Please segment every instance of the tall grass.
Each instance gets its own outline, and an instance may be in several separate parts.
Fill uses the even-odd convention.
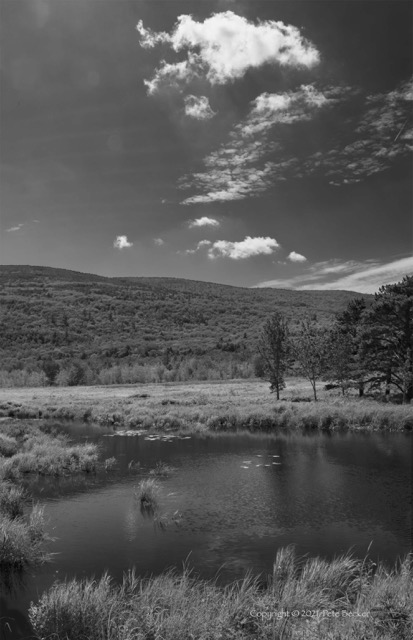
[[[204,581],[195,577],[185,568],[181,576],[172,571],[147,579],[138,578],[133,571],[126,574],[120,586],[115,586],[107,574],[99,580],[69,581],[58,583],[42,595],[37,604],[31,603],[29,618],[39,639],[70,640],[151,640],[155,639],[182,640],[243,640],[249,638],[296,640],[344,639],[361,640],[408,640],[413,630],[413,576],[411,559],[407,558],[391,571],[380,565],[374,573],[368,563],[356,560],[347,555],[329,562],[316,558],[305,561],[296,558],[292,548],[287,548],[277,553],[273,574],[264,588],[258,579],[247,576],[244,580],[221,589],[214,581]],[[325,612],[337,612],[336,616],[326,616]],[[299,611],[298,618],[290,614]]]
[[[12,519],[23,515],[23,504],[25,493],[22,487],[16,486],[12,483],[8,481],[0,482],[0,513],[5,515]]]
[[[43,508],[35,504],[27,520],[20,517],[11,517],[4,513],[0,515],[0,567],[4,568],[21,567],[39,562],[47,559],[44,549],[44,542],[49,539],[45,532],[44,512]]]

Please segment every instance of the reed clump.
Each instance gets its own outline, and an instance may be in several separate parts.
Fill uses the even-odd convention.
[[[140,503],[143,508],[153,511],[157,511],[159,504],[159,500],[160,488],[158,483],[152,478],[148,478],[141,481],[138,485],[135,490],[135,497]]]
[[[174,470],[174,468],[166,463],[162,461],[158,461],[153,469],[150,470],[149,474],[152,476],[160,478],[165,478],[169,476]]]
[[[34,505],[28,517],[24,518],[20,515],[13,517],[5,512],[0,514],[0,567],[4,569],[7,568],[19,568],[47,560],[48,556],[44,550],[44,543],[50,539],[45,532],[44,509],[38,505]]]
[[[106,573],[100,580],[69,581],[57,583],[42,595],[37,604],[31,603],[29,616],[35,632],[40,640],[52,637],[56,640],[76,640],[81,637],[90,640],[149,640],[157,637],[172,640],[220,640],[224,638],[240,640],[256,638],[267,640],[281,637],[285,640],[351,639],[356,640],[406,640],[411,637],[413,626],[413,576],[411,558],[407,557],[391,570],[382,565],[375,567],[369,562],[357,560],[348,555],[328,561],[317,558],[303,560],[297,558],[291,547],[279,551],[275,559],[273,573],[264,587],[259,579],[248,576],[242,581],[223,588],[213,581],[205,581],[193,576],[186,567],[181,575],[172,571],[147,579],[140,578],[132,571],[125,575],[121,585],[117,587]]]
[[[0,513],[7,516],[12,519],[23,515],[23,507],[25,495],[24,489],[21,487],[16,485],[9,481],[0,482]]]

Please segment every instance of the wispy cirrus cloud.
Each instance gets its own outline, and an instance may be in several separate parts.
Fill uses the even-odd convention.
[[[396,158],[405,155],[412,150],[412,111],[413,89],[412,79],[386,94],[380,94],[367,96],[362,114],[355,126],[353,139],[350,143],[331,149],[322,155],[309,157],[303,169],[310,172],[321,167],[325,174],[330,180],[330,185],[339,186],[359,182],[369,176],[389,168]]]
[[[220,226],[220,222],[214,218],[204,216],[196,219],[190,220],[189,219],[188,224],[189,228],[196,228],[208,226],[213,227],[218,227]]]
[[[352,260],[346,261],[333,260],[314,263],[305,272],[291,278],[280,278],[262,282],[255,286],[259,287],[290,288],[300,290],[346,290],[364,293],[374,293],[384,284],[390,284],[401,280],[404,276],[413,274],[413,257],[407,257],[384,263],[377,260],[356,261]]]
[[[229,137],[229,141],[207,156],[203,162],[205,170],[184,176],[178,185],[183,189],[195,189],[199,192],[184,199],[181,204],[187,204],[238,200],[261,194],[278,180],[284,180],[286,172],[293,172],[298,166],[297,158],[287,156],[280,142],[270,136],[277,126],[291,125],[300,121],[309,121],[320,108],[335,103],[340,97],[344,89],[329,87],[322,92],[311,85],[303,85],[296,90],[277,94],[263,93],[252,101],[250,111],[245,120],[235,126]],[[273,160],[267,159],[272,155],[280,158]]]
[[[212,260],[221,257],[235,260],[246,259],[254,256],[263,255],[269,255],[278,249],[280,245],[274,238],[268,237],[254,237],[246,236],[244,240],[240,241],[234,241],[220,240],[213,242],[207,240],[203,240],[198,243],[195,249],[186,250],[185,253],[192,254],[203,248],[208,248],[207,255]]]
[[[406,155],[413,149],[412,110],[412,81],[407,81],[389,93],[362,97],[360,91],[347,87],[328,87],[321,91],[313,85],[304,85],[294,92],[275,94],[263,93],[252,102],[250,111],[245,120],[235,126],[229,137],[229,141],[203,159],[204,171],[186,175],[179,182],[180,189],[195,189],[196,193],[184,199],[181,204],[206,203],[242,199],[259,195],[280,181],[315,175],[322,177],[333,186],[343,186],[361,181],[390,167],[397,158]],[[329,139],[324,142],[325,148],[299,159],[288,146],[288,141],[276,135],[285,125],[294,127],[296,123],[310,121],[317,113],[321,119],[326,108],[333,111],[341,102],[355,100],[357,108],[350,122],[346,123],[345,138],[340,146],[336,142],[342,135],[341,121],[338,117],[331,133],[331,141],[335,142],[334,146],[328,147]]]
[[[206,96],[199,96],[189,95],[184,98],[185,110],[186,115],[198,120],[209,120],[215,116],[216,114],[212,109]]]
[[[20,223],[15,226],[13,226],[5,230],[8,233],[12,232],[16,232],[20,230],[24,225],[24,223]]]
[[[176,53],[184,51],[188,54],[186,60],[172,63],[162,62],[151,80],[145,81],[149,93],[154,94],[163,86],[185,84],[197,77],[205,78],[211,85],[227,83],[244,76],[247,70],[260,67],[265,64],[276,64],[283,67],[304,67],[311,68],[319,62],[319,53],[315,46],[304,38],[297,27],[273,20],[252,22],[230,11],[213,14],[202,22],[198,22],[189,15],[180,15],[171,33],[163,32],[156,32],[144,27],[142,20],[137,25],[141,46],[148,49],[161,45],[168,47]]]
[[[133,243],[128,241],[128,239],[126,235],[120,235],[115,238],[115,239],[113,244],[114,248],[121,250],[125,248],[129,248],[133,246]]]

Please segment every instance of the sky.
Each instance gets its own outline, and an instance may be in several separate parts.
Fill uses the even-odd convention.
[[[1,37],[0,264],[29,264],[63,268],[109,276],[168,276],[243,286],[372,292],[413,272],[412,195],[412,5],[410,0],[302,0],[214,0],[0,0]]]

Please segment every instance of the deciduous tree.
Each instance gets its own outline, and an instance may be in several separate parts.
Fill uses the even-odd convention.
[[[292,353],[301,373],[309,380],[313,389],[314,398],[317,402],[317,395],[316,384],[326,371],[327,355],[327,339],[325,330],[318,325],[316,319],[306,319],[300,322],[298,331],[294,336],[291,346]]]
[[[288,321],[282,313],[276,311],[266,322],[261,332],[258,344],[258,350],[262,360],[264,377],[270,382],[271,392],[276,392],[277,400],[279,400],[280,392],[285,386],[285,374],[288,366],[289,350],[290,352]]]

